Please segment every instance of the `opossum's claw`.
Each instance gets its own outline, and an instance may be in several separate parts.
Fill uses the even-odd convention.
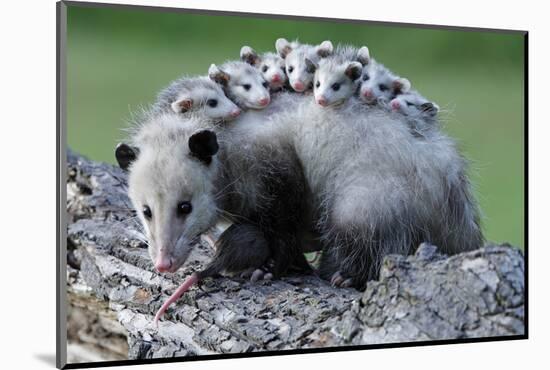
[[[353,285],[353,279],[351,278],[347,278],[349,279],[345,279],[340,285],[340,287],[345,288],[352,287]]]
[[[154,320],[154,324],[158,329],[158,322],[170,305],[176,301],[191,287],[200,280],[198,273],[194,273],[187,278],[186,278],[182,284],[178,288],[163,304],[156,314]]]
[[[341,275],[340,271],[336,271],[332,276],[330,281],[331,285],[335,286],[339,286],[344,280],[344,279]]]

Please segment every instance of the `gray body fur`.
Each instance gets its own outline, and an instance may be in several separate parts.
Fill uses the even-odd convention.
[[[215,216],[228,215],[235,221],[253,224],[267,233],[266,240],[275,240],[269,247],[271,254],[283,249],[290,255],[279,257],[297,261],[297,234],[312,229],[317,232],[324,248],[321,270],[322,277],[329,278],[338,272],[359,288],[365,287],[367,280],[377,276],[383,256],[392,253],[410,254],[421,242],[431,242],[441,247],[444,253],[454,253],[477,248],[483,243],[477,206],[472,197],[464,160],[459,154],[453,141],[435,127],[420,139],[411,133],[403,115],[367,106],[354,97],[337,107],[320,107],[309,97],[283,94],[280,106],[276,101],[265,111],[247,113],[228,129],[217,130],[221,151],[206,170],[185,152],[185,139],[205,122],[191,121],[183,125],[168,124],[156,134],[163,137],[134,145],[163,146],[151,149],[168,153],[165,161],[175,164],[174,168],[156,159],[153,165],[162,167],[154,180],[163,184],[147,184],[168,193],[178,191],[164,185],[163,171],[171,175],[178,167],[186,176],[202,183],[187,186],[192,190],[209,189],[204,195],[210,199],[199,206],[205,215],[195,215],[202,225],[193,232],[203,231],[213,225]],[[130,181],[130,191],[140,192]],[[284,249],[290,239],[293,248]],[[185,188],[182,181],[173,183]]]

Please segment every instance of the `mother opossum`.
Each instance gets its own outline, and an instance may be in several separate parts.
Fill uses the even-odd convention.
[[[171,113],[148,117],[133,139],[133,146],[125,146],[133,162],[130,167],[129,194],[147,233],[151,256],[160,271],[175,271],[185,262],[191,247],[202,232],[213,226],[219,216],[226,215],[238,223],[222,235],[222,243],[234,258],[223,262],[235,269],[263,266],[269,257],[274,259],[277,273],[284,273],[289,265],[305,266],[298,236],[304,231],[315,230],[323,247],[320,275],[337,285],[364,288],[367,280],[376,276],[383,257],[390,253],[409,254],[421,241],[436,244],[446,253],[454,253],[479,247],[483,240],[479,225],[478,209],[471,195],[465,163],[450,139],[435,127],[420,138],[412,134],[402,115],[350,102],[336,108],[322,108],[309,98],[293,95],[288,107],[277,114],[253,113],[223,128],[216,128],[198,118],[183,118]],[[247,263],[238,267],[239,256],[246,253]],[[260,266],[248,266],[253,260]],[[217,273],[221,266],[213,266]]]

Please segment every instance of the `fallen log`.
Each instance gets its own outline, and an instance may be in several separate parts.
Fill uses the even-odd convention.
[[[279,280],[253,283],[243,279],[226,277],[206,280],[186,294],[168,310],[157,329],[152,323],[154,315],[164,301],[188,275],[202,267],[214,254],[209,242],[198,243],[187,262],[176,274],[159,274],[155,272],[140,232],[140,226],[127,195],[126,173],[114,166],[91,161],[69,150],[67,187],[68,241],[67,260],[72,276],[67,282],[71,302],[81,302],[75,295],[91,292],[95,298],[105,303],[101,306],[103,317],[107,306],[120,325],[103,325],[115,328],[117,337],[124,331],[128,342],[128,359],[137,359],[227,353],[234,353],[451,339],[524,335],[524,259],[521,251],[508,245],[488,245],[478,250],[449,257],[439,254],[435,246],[423,243],[413,256],[393,255],[386,257],[378,280],[369,282],[365,293],[352,289],[335,288],[314,275],[285,277]],[[119,360],[120,345],[112,357]]]

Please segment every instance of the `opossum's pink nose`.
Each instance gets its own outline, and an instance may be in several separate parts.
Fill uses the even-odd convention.
[[[274,74],[272,77],[271,81],[274,82],[280,82],[281,80],[281,76],[278,74]]]
[[[241,114],[241,110],[237,108],[237,109],[234,110],[230,112],[231,117],[237,117]]]
[[[172,267],[172,259],[167,256],[160,254],[157,258],[155,265],[156,270],[161,273],[166,272],[168,272]]]
[[[363,96],[368,99],[372,99],[373,98],[373,94],[372,90],[368,89],[367,89],[363,92]]]
[[[328,101],[327,100],[324,96],[321,96],[317,98],[317,103],[322,106],[324,107],[328,105]]]
[[[265,106],[270,103],[270,99],[269,97],[265,97],[259,100],[259,102],[260,106]]]
[[[390,104],[392,109],[395,110],[399,110],[400,108],[400,104],[398,100],[394,99],[395,100],[392,100]]]
[[[296,81],[293,85],[294,90],[295,90],[299,92],[303,91],[305,89],[305,85],[300,81]]]

